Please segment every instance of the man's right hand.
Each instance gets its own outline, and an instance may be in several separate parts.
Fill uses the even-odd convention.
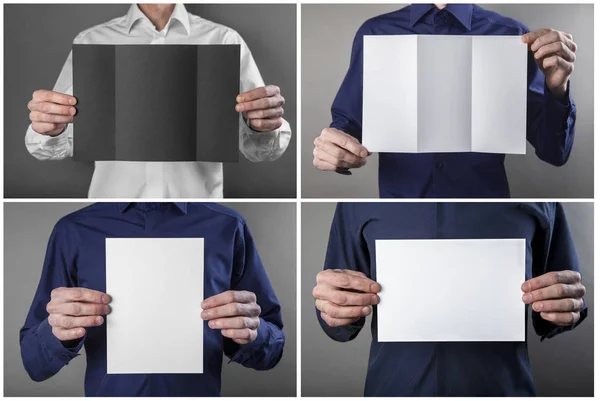
[[[331,269],[320,272],[317,276],[317,284],[313,290],[313,295],[316,299],[316,306],[320,313],[323,320],[331,327],[344,326],[355,322],[361,318],[367,316],[371,313],[371,305],[375,305],[379,303],[379,296],[376,294],[382,290],[380,284],[366,277],[366,275],[360,272],[349,270],[345,270]]]
[[[368,150],[360,144],[358,140],[352,136],[334,128],[324,128],[320,136],[316,138],[314,142],[313,161],[314,166],[323,171],[334,171],[340,169],[358,168],[366,165],[366,158],[369,154]]]
[[[76,113],[76,108],[74,106],[77,102],[75,97],[61,93],[45,90],[38,90],[33,93],[32,99],[27,106],[30,111],[30,119],[32,124],[32,128],[37,134],[52,136],[56,136],[62,133],[65,129],[67,124],[73,122],[73,117]]]
[[[103,316],[109,313],[110,309],[108,305],[110,298],[107,294],[97,291],[85,288],[71,288],[62,287],[54,289],[51,293],[51,299],[46,308],[49,314],[48,321],[52,329],[53,334],[61,341],[66,341],[78,339],[84,336],[86,332],[85,328],[99,326],[103,324],[104,320]]]

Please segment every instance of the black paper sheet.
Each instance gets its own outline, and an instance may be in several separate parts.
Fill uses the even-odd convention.
[[[240,45],[73,45],[73,93],[77,100],[77,114],[74,119],[74,159],[81,161],[119,160],[124,161],[183,161],[238,162],[239,116],[235,109],[240,79]]]

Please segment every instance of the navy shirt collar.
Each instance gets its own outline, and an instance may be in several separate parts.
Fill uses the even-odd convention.
[[[118,206],[120,212],[124,212],[125,211],[130,207],[136,203],[134,202],[119,202]],[[185,202],[168,202],[166,203],[171,203],[175,205],[180,210],[185,214],[187,214],[187,203]]]
[[[447,4],[444,9],[454,16],[467,30],[471,31],[471,23],[473,11],[473,4]],[[410,27],[414,26],[421,18],[431,10],[437,7],[433,4],[412,4],[410,8]]]

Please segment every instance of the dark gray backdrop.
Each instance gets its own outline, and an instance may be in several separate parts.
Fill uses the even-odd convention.
[[[39,383],[32,381],[24,370],[20,355],[19,334],[39,281],[48,238],[56,222],[63,216],[90,204],[88,203],[5,203],[4,214],[4,389],[4,396],[84,396],[85,355],[83,348],[81,354],[50,379]],[[223,363],[222,396],[296,396],[296,203],[220,203],[240,212],[245,218],[251,231],[269,278],[282,307],[286,343],[282,359],[274,369],[261,372],[246,368],[236,363]]]
[[[367,319],[365,326],[354,340],[347,343],[339,343],[332,340],[323,332],[317,320],[312,293],[317,273],[322,270],[331,221],[334,213],[335,203],[302,203],[302,257],[301,278],[302,392],[302,396],[363,396],[371,339],[371,317]],[[529,355],[538,396],[594,396],[594,334],[593,203],[564,203],[565,209],[581,266],[584,284],[587,290],[586,301],[590,310],[588,318],[575,330],[541,342],[532,327],[529,318],[528,337]]]
[[[353,169],[353,176],[346,176],[317,170],[312,164],[313,141],[331,121],[330,108],[349,65],[351,45],[356,32],[362,23],[372,17],[403,8],[405,4],[311,4],[302,6],[302,147],[301,152],[302,196],[312,198],[369,198],[378,197],[377,169],[378,163],[378,153],[370,156],[366,165],[358,169]],[[578,46],[575,71],[571,79],[573,95],[577,108],[577,119],[575,139],[569,162],[561,167],[554,167],[538,159],[531,145],[527,145],[527,155],[508,155],[505,164],[513,198],[593,198],[594,124],[593,114],[594,52],[594,4],[481,4],[482,7],[523,22],[532,30],[548,27],[571,32]]]
[[[27,105],[35,89],[52,89],[67,57],[73,40],[78,33],[92,26],[126,14],[129,5],[115,4],[91,5],[75,4],[23,5],[12,4],[4,6],[4,160],[4,197],[17,198],[86,198],[94,163],[79,163],[71,160],[59,161],[38,161],[26,151],[24,136],[29,123]],[[237,30],[248,44],[266,84],[279,85],[286,100],[285,117],[292,129],[292,140],[286,152],[275,162],[251,163],[240,154],[240,163],[224,163],[224,197],[280,198],[295,197],[296,187],[296,4],[251,5],[247,4],[193,4],[185,6],[189,12]]]

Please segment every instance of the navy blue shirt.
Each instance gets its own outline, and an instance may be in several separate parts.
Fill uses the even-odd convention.
[[[562,206],[554,203],[339,203],[332,225],[324,269],[350,269],[360,271],[372,279],[377,280],[375,260],[375,239],[438,239],[526,238],[526,276],[524,280],[552,271],[572,270],[579,271],[579,263]],[[377,342],[377,309],[375,305],[371,327],[372,339],[364,396],[534,396],[535,390],[528,355],[526,342],[445,342],[431,343]],[[334,328],[327,325],[317,313],[321,325],[326,334],[334,340],[345,342],[355,338],[365,323],[364,318],[351,325]],[[559,327],[541,318],[540,313],[532,311],[533,327],[543,340],[574,327]],[[587,307],[582,313],[578,325],[587,317]],[[427,319],[427,310],[422,310],[423,317]]]
[[[431,4],[416,4],[368,20],[359,29],[354,40],[349,68],[332,106],[332,122],[330,126],[352,135],[361,141],[362,131],[363,35],[400,35],[405,34],[450,35],[521,35],[528,32],[528,28],[519,22],[471,4],[449,4],[441,11]],[[466,153],[379,153],[379,190],[381,198],[413,197],[417,198],[498,198],[511,197],[504,166],[505,154]],[[527,139],[533,146],[539,159],[559,167],[567,162],[573,143],[575,129],[576,109],[570,93],[570,83],[566,99],[557,100],[546,86],[544,76],[529,51],[527,111]]]
[[[33,380],[40,381],[50,378],[77,356],[81,346],[85,347],[87,362],[85,381],[85,396],[219,396],[221,388],[221,372],[223,353],[233,361],[254,369],[263,370],[273,368],[281,358],[284,344],[283,324],[278,301],[271,286],[245,221],[237,212],[217,204],[181,203],[97,203],[62,218],[56,225],[50,238],[40,282],[24,326],[20,333],[22,359],[26,370]],[[105,239],[116,237],[161,238],[178,237],[204,238],[205,247],[204,266],[205,275],[204,292],[206,298],[228,290],[247,290],[255,293],[261,309],[260,324],[256,341],[245,345],[239,345],[221,335],[220,330],[212,330],[204,321],[204,374],[106,374],[106,325],[90,328],[78,345],[68,348],[53,335],[46,310],[52,289],[59,287],[83,287],[105,292]],[[186,351],[173,344],[173,358]]]

